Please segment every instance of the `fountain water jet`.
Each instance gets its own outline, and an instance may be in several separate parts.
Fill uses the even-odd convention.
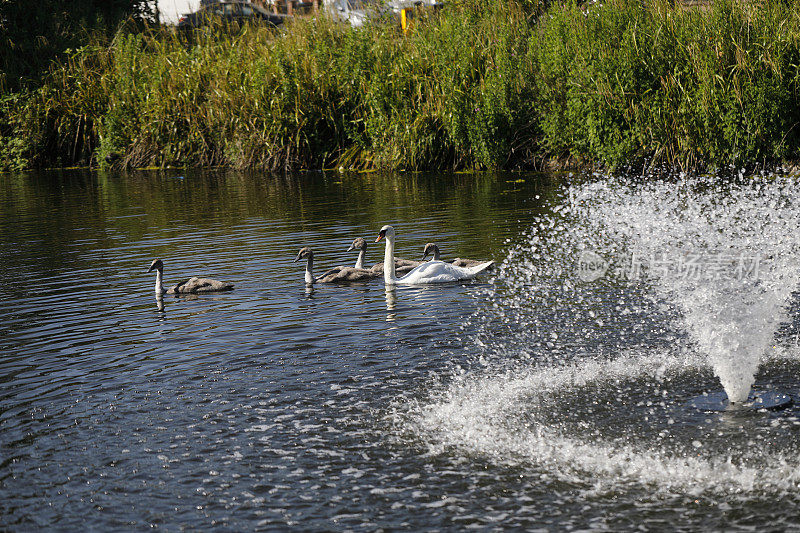
[[[611,185],[607,182],[573,189],[573,205],[593,226],[604,228],[612,238],[625,242],[625,257],[618,258],[618,274],[649,283],[662,298],[675,304],[687,332],[708,360],[731,402],[741,404],[746,403],[761,358],[771,346],[778,324],[784,319],[787,300],[800,281],[796,233],[800,224],[800,189],[792,179],[754,180],[744,185],[720,185],[713,181],[698,180],[675,183],[654,182],[631,187]]]
[[[728,396],[725,392],[705,393],[689,401],[688,405],[693,408],[703,411],[710,412],[746,408],[758,410],[771,410],[775,411],[787,408],[792,405],[793,401],[790,395],[773,391],[752,391],[750,395],[742,402],[729,402]]]
[[[775,331],[788,322],[786,304],[800,280],[800,237],[800,186],[784,178],[756,179],[741,185],[719,185],[712,179],[685,180],[679,183],[632,183],[605,177],[566,188],[564,193],[510,251],[498,270],[497,282],[469,326],[465,346],[476,346],[475,358],[420,398],[407,398],[397,411],[399,425],[415,438],[423,438],[432,451],[450,454],[454,448],[505,464],[525,463],[527,468],[564,481],[638,492],[634,485],[683,491],[790,492],[800,485],[800,445],[791,437],[798,411],[784,402],[781,414],[741,409],[722,414],[708,414],[709,406],[688,405],[690,398],[713,398],[717,379],[727,391],[717,396],[746,401],[757,373],[765,379],[754,388],[762,395],[759,411],[788,398],[767,390],[773,386],[796,396],[800,387],[794,376],[800,366],[800,350]],[[580,276],[578,258],[589,257],[605,271],[602,276]]]

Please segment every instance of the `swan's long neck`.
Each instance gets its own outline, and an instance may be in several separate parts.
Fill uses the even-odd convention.
[[[165,291],[163,285],[163,273],[161,269],[156,269],[155,294],[163,294]]]
[[[432,260],[435,261],[440,261],[440,253],[438,249],[439,248],[434,248],[433,251],[433,256]]]
[[[365,269],[364,264],[366,252],[366,249],[361,249],[359,253],[358,258],[355,264],[355,268],[358,269]]]
[[[313,274],[313,256],[308,256],[305,272],[305,281],[306,285],[313,285],[315,281]]]
[[[394,235],[386,235],[385,255],[384,262],[384,279],[386,284],[393,284],[397,281],[394,258]]]

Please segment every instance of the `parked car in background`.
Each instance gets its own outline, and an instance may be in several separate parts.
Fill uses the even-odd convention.
[[[349,23],[352,27],[359,27],[363,25],[368,21],[378,18],[387,13],[389,10],[384,2],[357,0],[328,0],[323,3],[325,9],[329,12],[334,19]]]
[[[223,0],[211,2],[203,2],[198,11],[180,16],[177,27],[186,29],[199,27],[216,20],[225,23],[245,23],[252,22],[269,24],[275,26],[282,25],[287,15],[271,13],[261,7],[244,0]]]
[[[425,9],[438,9],[444,5],[442,0],[326,0],[323,7],[336,19],[349,24],[354,27],[361,27],[367,22],[386,17],[392,17],[403,20],[405,31],[405,15],[411,16],[416,10]]]

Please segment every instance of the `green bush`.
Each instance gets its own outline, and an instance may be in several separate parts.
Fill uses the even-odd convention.
[[[131,167],[196,166],[277,169],[304,168],[473,169],[532,167],[550,159],[579,161],[612,167],[656,161],[690,167],[779,162],[800,157],[800,100],[798,94],[800,50],[800,7],[793,3],[716,1],[710,9],[683,9],[662,1],[615,0],[582,5],[535,0],[495,2],[478,0],[418,14],[407,36],[391,18],[356,30],[323,17],[293,20],[279,30],[248,25],[236,33],[221,27],[202,28],[187,38],[167,29],[123,34],[73,52],[52,71],[41,89],[19,96],[0,110],[0,147],[5,167],[112,164]]]
[[[24,126],[17,110],[24,103],[26,94],[21,93],[12,93],[0,97],[0,171],[22,170],[29,166],[29,156],[32,147],[26,142],[26,138],[19,134]]]
[[[665,2],[652,2],[646,10],[634,0],[610,0],[603,5],[582,11],[575,6],[553,8],[544,26],[539,53],[544,143],[551,151],[597,160],[613,166],[648,157],[689,166],[765,162],[798,157],[798,121],[800,109],[797,72],[800,30],[797,7],[786,3],[715,1],[709,10],[673,8]]]
[[[523,11],[515,5],[488,2],[463,6],[435,15],[419,14],[412,33],[405,37],[393,19],[357,31],[324,18],[294,21],[283,31],[248,26],[233,34],[220,27],[198,30],[189,41],[169,32],[118,35],[108,46],[83,49],[71,56],[30,101],[30,118],[39,124],[37,164],[63,164],[73,154],[73,162],[88,162],[86,149],[94,146],[93,161],[98,164],[114,160],[126,166],[211,165],[271,168],[314,168],[334,166],[404,168],[497,168],[513,163],[513,152],[531,140],[535,72],[527,48],[533,29]]]
[[[68,54],[68,50],[77,48],[95,39],[114,34],[122,23],[134,27],[155,21],[155,0],[1,0],[0,5],[0,91],[39,87],[42,76],[48,72],[51,62],[64,59]]]

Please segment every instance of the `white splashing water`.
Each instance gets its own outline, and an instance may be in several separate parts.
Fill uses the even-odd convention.
[[[712,179],[684,179],[676,183],[657,182],[632,184],[612,179],[569,187],[561,202],[525,235],[527,241],[512,248],[499,270],[497,289],[477,319],[476,343],[483,351],[473,370],[460,371],[429,400],[408,400],[398,423],[425,440],[434,454],[455,448],[505,463],[538,465],[564,481],[586,482],[599,490],[613,490],[626,480],[684,491],[794,491],[800,486],[800,462],[794,449],[766,451],[743,436],[737,444],[743,451],[736,461],[693,440],[692,432],[675,426],[665,438],[634,434],[629,440],[599,433],[589,439],[572,429],[584,420],[550,421],[545,414],[565,391],[576,397],[642,379],[662,380],[665,373],[692,378],[702,369],[711,368],[733,402],[746,400],[761,360],[772,358],[798,359],[798,353],[772,349],[778,324],[786,318],[785,306],[800,280],[800,185],[788,178],[758,178],[741,185],[719,184]],[[589,283],[575,279],[577,257],[590,250],[610,263],[605,277]],[[653,413],[628,404],[619,413],[619,424],[633,423]],[[672,397],[689,399],[696,391],[664,390]],[[692,453],[669,444],[687,439]],[[662,387],[682,386],[668,380]]]
[[[723,454],[705,453],[702,447],[695,454],[678,453],[639,439],[622,443],[598,436],[590,439],[566,432],[561,425],[519,424],[521,410],[535,413],[547,408],[546,398],[552,393],[573,390],[576,394],[588,385],[623,379],[628,380],[675,370],[686,371],[689,363],[681,358],[653,352],[624,354],[607,363],[591,362],[557,368],[536,368],[524,371],[465,376],[456,379],[442,396],[427,404],[416,406],[412,423],[414,432],[427,438],[431,453],[439,454],[456,447],[466,453],[487,457],[500,464],[515,466],[528,464],[551,472],[562,481],[590,485],[589,493],[612,492],[629,483],[648,485],[664,492],[677,491],[694,494],[708,491],[726,493],[795,491],[800,485],[800,464],[796,456],[777,453],[765,454],[755,447],[747,460],[735,461]],[[796,360],[797,353],[785,356]]]
[[[796,180],[772,178],[768,180],[754,180],[743,186],[721,186],[702,180],[643,184],[633,187],[599,183],[572,190],[573,206],[590,221],[604,227],[613,238],[624,241],[627,246],[628,273],[634,275],[637,265],[659,294],[676,305],[683,315],[683,326],[706,356],[732,402],[744,402],[747,398],[761,359],[771,344],[778,324],[784,319],[787,300],[800,281],[799,241],[800,217],[800,189]]]

